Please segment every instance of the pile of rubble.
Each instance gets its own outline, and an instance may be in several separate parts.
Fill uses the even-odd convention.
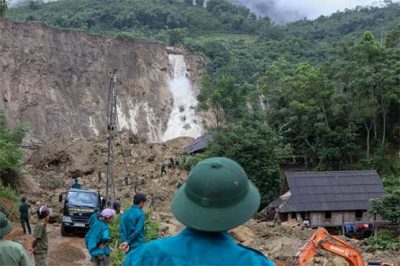
[[[185,179],[187,175],[187,170],[167,166],[171,158],[178,159],[184,147],[191,142],[192,138],[180,138],[161,144],[156,143],[150,144],[140,143],[136,136],[125,132],[116,143],[114,168],[116,196],[120,197],[125,204],[129,205],[135,190],[146,193],[149,198],[147,207],[152,209],[151,218],[160,222],[162,230],[161,236],[173,235],[184,227],[176,220],[170,211],[170,202],[179,182]],[[47,204],[59,211],[63,207],[58,201],[58,194],[65,191],[72,185],[72,176],[80,176],[79,181],[84,188],[95,188],[104,193],[106,180],[105,176],[107,165],[107,139],[105,135],[95,139],[86,140],[82,139],[53,141],[27,154],[25,166],[25,181],[21,189],[33,205]],[[283,223],[279,225],[269,222],[252,220],[247,223],[231,231],[234,238],[241,243],[259,250],[275,261],[279,265],[293,265],[300,247],[304,245],[315,230],[300,227],[295,223]],[[379,258],[386,262],[396,263],[400,260],[399,255],[386,252],[371,253],[362,242],[353,242],[363,253],[365,260]],[[313,261],[310,265],[348,265],[343,259],[322,251]],[[167,174],[161,176],[160,167],[165,162]],[[125,184],[125,177],[129,175],[128,185]]]
[[[27,153],[24,169],[25,180],[20,190],[28,196],[29,201],[33,204],[45,203],[53,207],[59,207],[58,195],[70,188],[73,182],[72,177],[79,177],[79,183],[85,188],[96,189],[105,194],[107,162],[107,136],[102,136],[96,139],[88,139],[56,140],[48,143],[33,151]],[[167,202],[178,182],[186,177],[186,171],[178,168],[166,168],[167,174],[160,176],[160,167],[163,163],[168,165],[170,158],[177,160],[182,152],[182,148],[193,140],[189,138],[180,138],[161,144],[141,144],[136,135],[125,133],[116,142],[114,164],[114,182],[116,197],[131,199],[136,190],[146,192],[150,197],[150,201],[157,202],[161,204],[158,208],[164,208],[163,204]],[[129,176],[127,185],[126,185],[124,176]]]

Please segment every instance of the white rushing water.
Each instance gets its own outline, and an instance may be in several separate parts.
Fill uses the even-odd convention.
[[[262,93],[259,97],[260,104],[261,110],[265,112],[266,111],[265,98],[265,97]]]
[[[157,120],[153,108],[151,108],[147,102],[142,102],[135,104],[130,100],[128,99],[126,103],[126,109],[123,109],[121,100],[117,99],[117,121],[119,130],[127,129],[136,134],[138,134],[138,120],[141,113],[144,113],[148,128],[147,138],[149,143],[159,142],[161,139],[161,125],[157,124]],[[124,110],[128,110],[124,112]]]
[[[174,138],[183,136],[198,137],[202,134],[202,128],[200,120],[196,114],[194,109],[197,104],[197,100],[193,90],[192,86],[184,59],[183,55],[171,54],[169,56],[169,61],[173,69],[173,74],[169,82],[169,89],[173,96],[173,106],[167,126],[167,128],[163,135],[162,140],[166,141]]]

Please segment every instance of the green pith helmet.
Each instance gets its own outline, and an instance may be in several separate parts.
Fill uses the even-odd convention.
[[[248,180],[247,176],[242,167],[234,161],[223,157],[215,157],[200,161],[192,170],[186,183],[181,186],[174,196],[172,203],[172,211],[178,220],[187,226],[194,229],[211,232],[221,232],[235,227],[244,223],[254,215],[259,207],[260,203],[260,195],[258,190],[252,182]]]
[[[0,238],[2,238],[8,234],[11,231],[12,227],[11,223],[9,221],[4,213],[0,212]]]

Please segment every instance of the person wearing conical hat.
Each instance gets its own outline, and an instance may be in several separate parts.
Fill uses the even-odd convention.
[[[227,231],[245,223],[257,212],[260,204],[260,195],[257,188],[248,178],[242,167],[234,161],[223,157],[215,157],[200,161],[192,170],[186,182],[178,189],[172,200],[172,211],[175,217],[187,227],[175,236],[149,242],[136,249],[127,255],[124,266],[139,265],[167,265],[171,266],[176,265],[241,265],[274,266],[274,263],[258,251],[236,243]]]

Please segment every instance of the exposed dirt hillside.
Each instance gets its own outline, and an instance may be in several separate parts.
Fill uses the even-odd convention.
[[[95,36],[81,32],[61,30],[33,22],[27,23],[18,23],[4,20],[0,22],[0,107],[6,110],[7,119],[11,123],[26,122],[29,126],[30,130],[24,144],[40,143],[56,137],[92,137],[100,134],[106,127],[106,111],[110,72],[117,68],[117,90],[120,128],[125,128],[140,133],[139,137],[145,140],[156,141],[166,127],[171,107],[171,97],[168,87],[169,76],[171,71],[166,48],[163,44],[139,41],[132,41]]]

